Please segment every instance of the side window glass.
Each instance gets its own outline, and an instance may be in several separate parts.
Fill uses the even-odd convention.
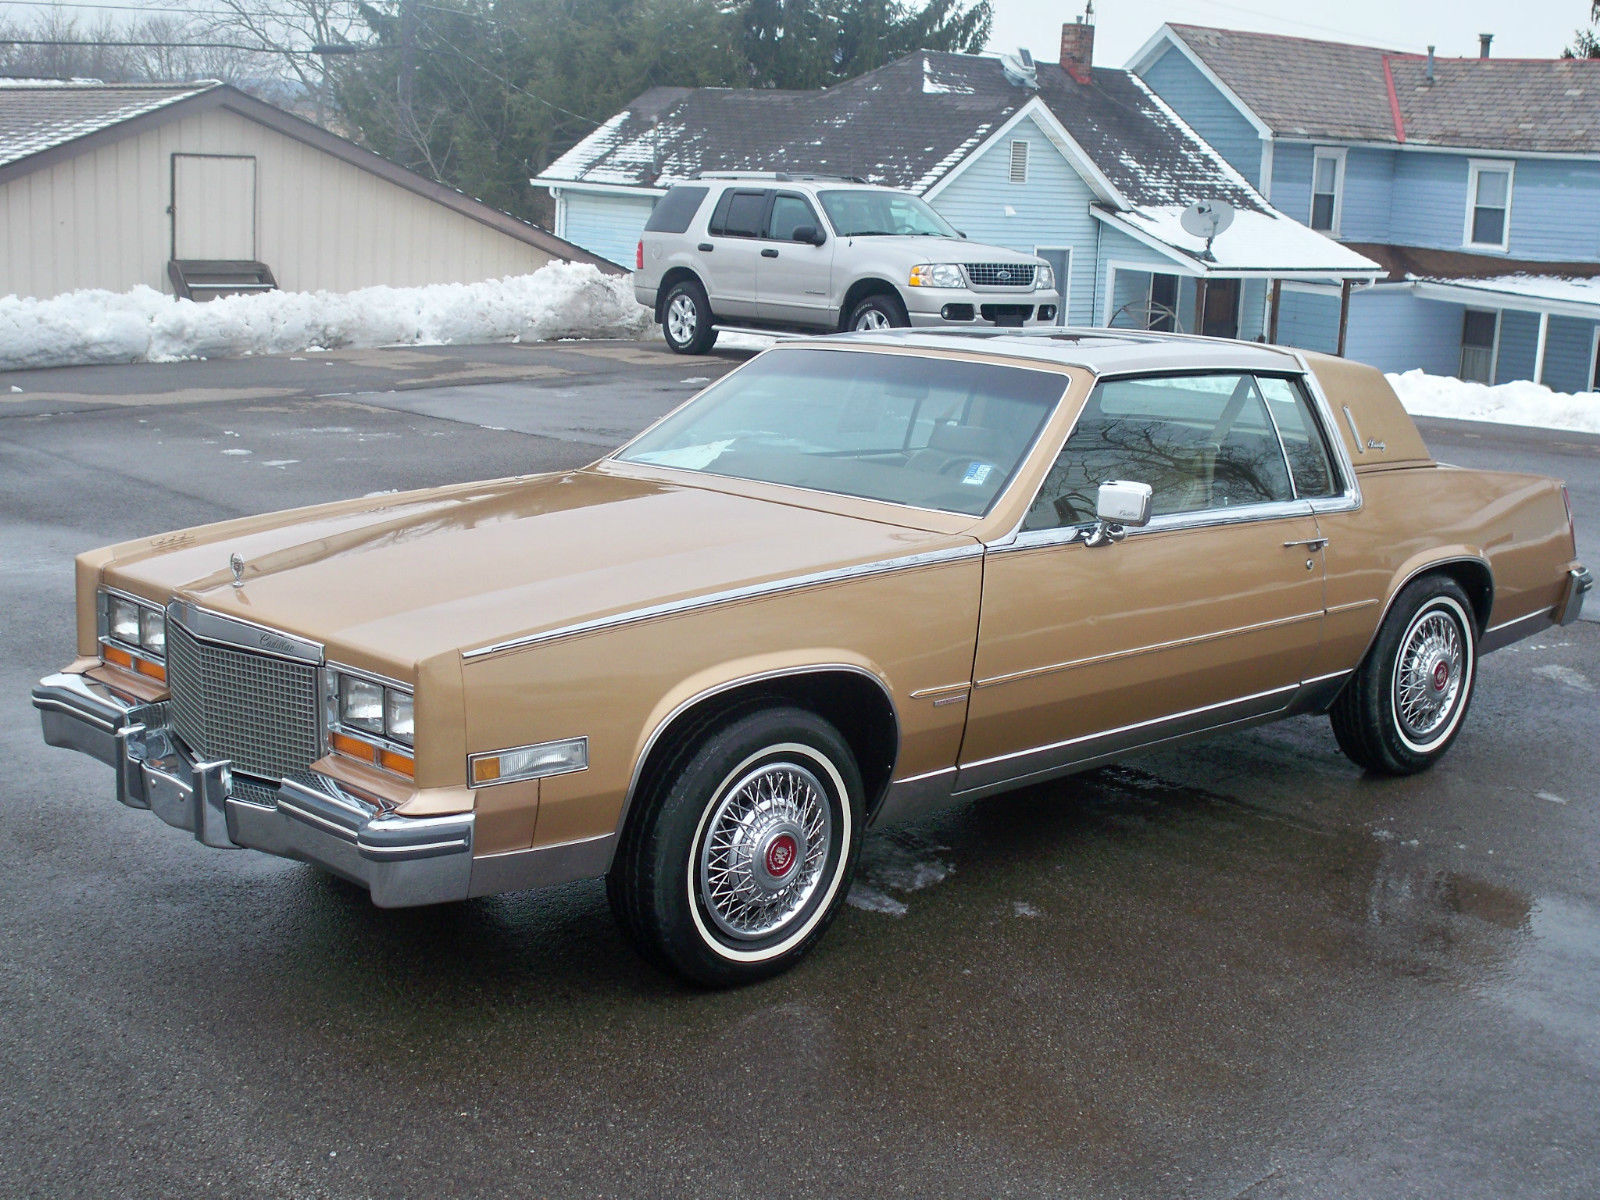
[[[1325,441],[1304,389],[1292,380],[1277,378],[1259,378],[1258,384],[1280,432],[1290,466],[1297,495],[1301,498],[1321,498],[1339,494],[1339,489]]]
[[[795,230],[807,226],[820,229],[820,225],[810,205],[803,197],[787,194],[779,194],[774,199],[766,237],[773,240],[793,241]]]
[[[1243,505],[1292,500],[1295,492],[1266,404],[1254,376],[1197,375],[1104,381],[1097,385],[1025,520],[1025,530],[1070,526],[1094,521],[1099,483],[1114,480],[1144,482],[1153,489],[1152,516],[1218,510]]]
[[[756,238],[761,237],[765,221],[768,193],[761,191],[731,191],[725,193],[714,214],[708,233],[719,236]]]

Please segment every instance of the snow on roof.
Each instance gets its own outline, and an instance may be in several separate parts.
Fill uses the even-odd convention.
[[[1600,309],[1600,278],[1516,274],[1489,278],[1439,278],[1419,277],[1416,282],[1471,290],[1509,298],[1567,305],[1589,305]]]
[[[1237,274],[1322,273],[1332,277],[1381,274],[1383,269],[1377,263],[1277,212],[1236,210],[1232,224],[1214,239],[1212,246],[1213,261],[1202,258],[1206,242],[1182,229],[1181,219],[1187,204],[1140,206],[1129,211],[1114,212],[1098,207],[1093,210],[1096,217],[1148,244],[1153,241],[1168,248],[1172,258],[1203,273]]]
[[[196,84],[126,85],[102,85],[79,82],[49,82],[10,86],[0,89],[0,167],[156,110],[220,86],[212,80]]]

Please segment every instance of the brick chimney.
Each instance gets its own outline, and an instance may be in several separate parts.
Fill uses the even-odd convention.
[[[1086,85],[1092,83],[1093,50],[1095,33],[1095,27],[1092,21],[1080,17],[1076,21],[1062,25],[1060,53],[1060,65],[1077,83]]]

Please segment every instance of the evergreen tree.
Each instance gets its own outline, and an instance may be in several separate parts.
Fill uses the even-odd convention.
[[[1590,24],[1588,28],[1575,31],[1574,42],[1562,52],[1564,58],[1600,58],[1600,0],[1594,0],[1591,4]]]

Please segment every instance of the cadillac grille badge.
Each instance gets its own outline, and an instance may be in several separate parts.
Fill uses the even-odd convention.
[[[242,588],[244,584],[244,575],[245,563],[243,559],[237,552],[229,557],[229,566],[233,576],[232,586],[236,589]]]

